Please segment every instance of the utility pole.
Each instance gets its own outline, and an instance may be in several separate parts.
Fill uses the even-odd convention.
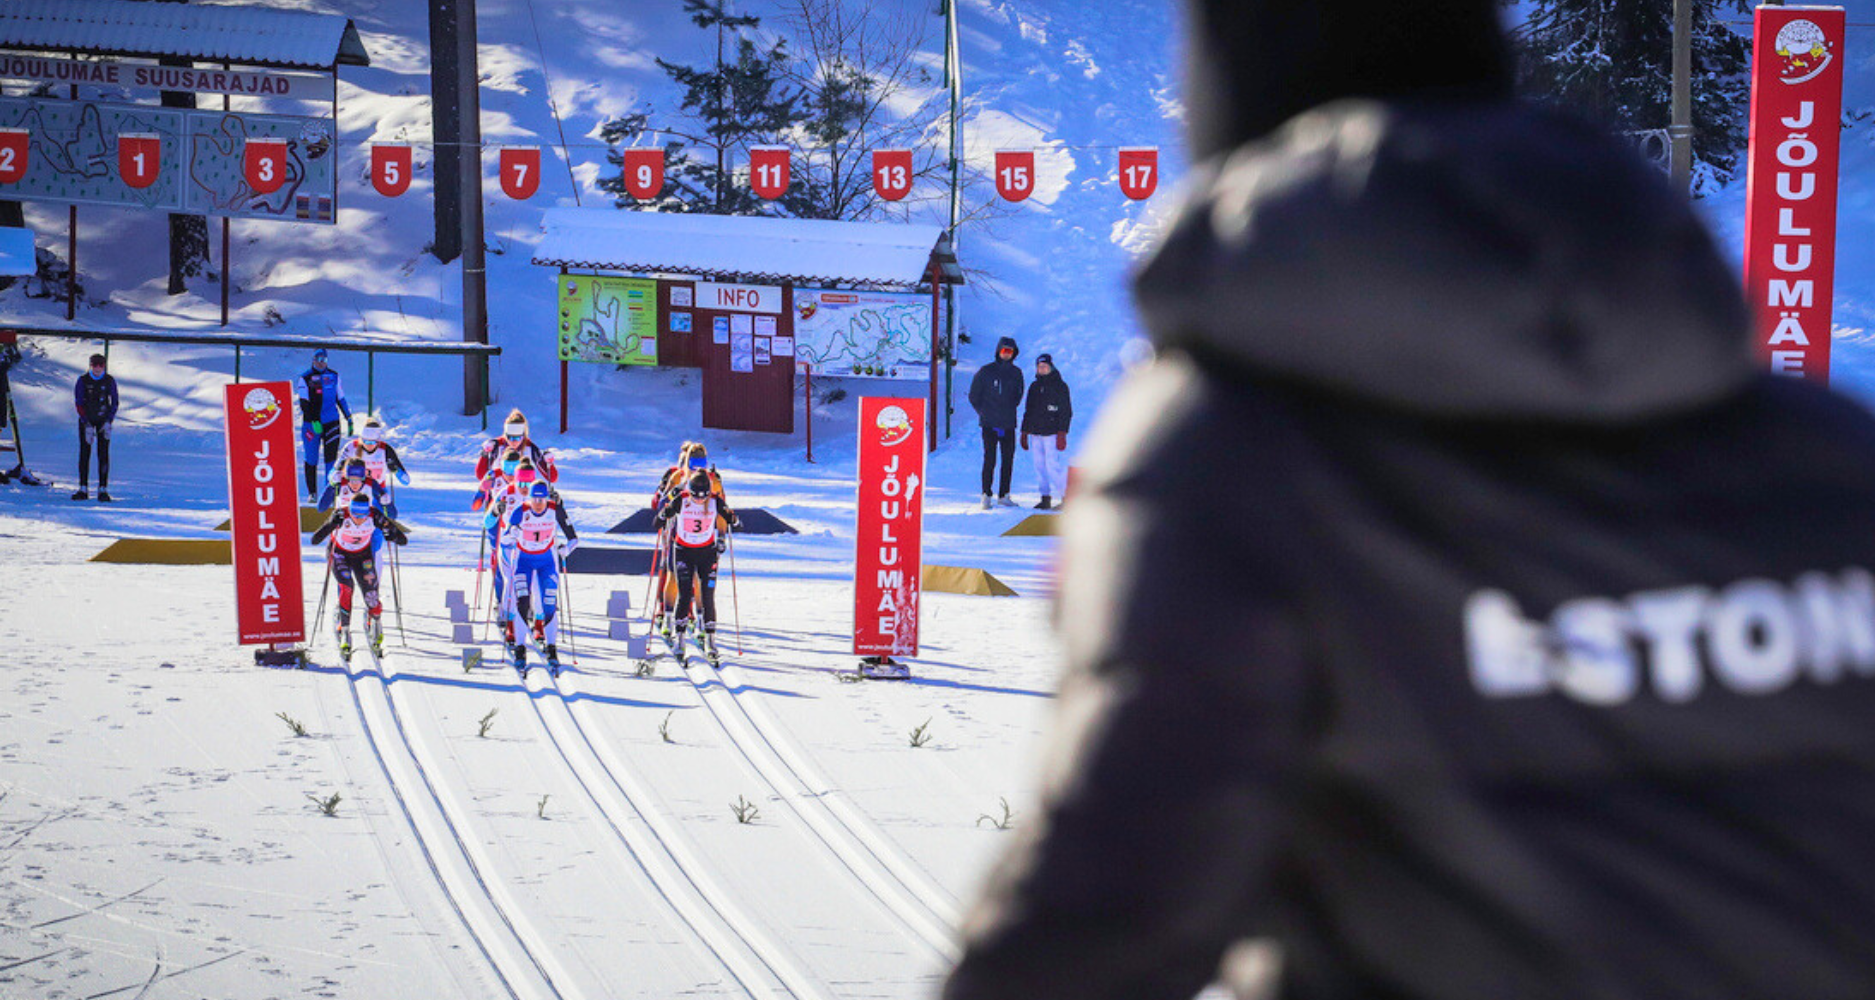
[[[479,116],[479,73],[475,0],[431,0],[431,20],[433,105],[435,109],[436,255],[445,263],[459,251],[462,263],[462,338],[465,343],[488,344]],[[484,355],[464,355],[463,415],[479,414],[487,403],[487,361]]]
[[[961,210],[960,176],[962,152],[959,118],[961,107],[961,60],[957,30],[956,0],[941,0],[946,23],[945,77],[949,95],[949,138],[950,198],[947,233],[953,256],[958,254],[960,242],[958,230]],[[944,289],[945,305],[945,377],[944,432],[947,440],[952,434],[951,424],[957,324],[957,298],[954,285],[946,285]],[[940,359],[932,358],[933,365]]]
[[[1691,110],[1691,75],[1693,0],[1674,0],[1673,10],[1674,14],[1672,68],[1671,122],[1669,129],[1670,149],[1670,182],[1674,190],[1683,194],[1689,192],[1692,161],[1692,143],[1694,133]]]
[[[716,101],[715,126],[719,133],[715,137],[717,172],[716,176],[715,211],[720,214],[723,210],[727,187],[725,137],[722,133],[724,118],[724,25],[730,10],[730,4],[726,1],[719,11],[716,27]]]

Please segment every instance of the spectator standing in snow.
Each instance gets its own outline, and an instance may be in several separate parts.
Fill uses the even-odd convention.
[[[1021,426],[1021,445],[1033,456],[1040,496],[1036,509],[1048,510],[1056,506],[1053,497],[1065,496],[1067,468],[1065,454],[1072,413],[1069,388],[1048,353],[1042,353],[1036,358],[1036,376],[1029,386]]]
[[[78,422],[79,439],[78,490],[71,495],[73,500],[89,499],[88,484],[92,452],[95,445],[97,455],[98,491],[97,500],[109,503],[112,499],[108,491],[110,442],[112,428],[119,405],[118,389],[114,377],[107,373],[105,355],[94,354],[89,357],[89,371],[77,378],[74,388],[74,399]]]
[[[341,430],[346,437],[352,433],[352,412],[346,399],[339,374],[328,366],[328,351],[320,347],[313,352],[311,367],[297,377],[301,411],[304,475],[308,502],[317,501],[320,485],[329,479],[341,445]]]
[[[1767,375],[1753,361],[1738,282],[1683,194],[1605,129],[1514,100],[1496,0],[1191,1],[1190,198],[1136,280],[1136,300],[1162,354],[1119,389],[1082,454],[1082,493],[1064,519],[1060,603],[1067,660],[1041,805],[971,914],[945,1000],[1190,998],[1213,978],[1233,941],[1271,939],[1280,955],[1274,993],[1289,998],[1725,1000],[1875,996],[1875,738],[1875,418],[1815,384]]]
[[[979,416],[984,452],[981,479],[981,509],[990,509],[992,505],[991,489],[999,453],[1002,462],[995,503],[1002,506],[1015,505],[1009,495],[1012,475],[1018,423],[1018,411],[1023,400],[1024,379],[1014,360],[1019,352],[1016,342],[1012,337],[1002,337],[998,344],[996,360],[980,368],[972,379],[968,400]]]
[[[21,360],[21,355],[15,343],[16,334],[10,332],[0,332],[0,433],[10,436],[17,456],[19,453],[18,428],[11,424],[10,393],[10,369]],[[22,457],[11,470],[0,471],[0,484],[8,483],[13,477],[25,474]]]

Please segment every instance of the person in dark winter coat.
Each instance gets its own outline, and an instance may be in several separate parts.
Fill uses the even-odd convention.
[[[1317,4],[1192,0],[1194,170],[1187,201],[1136,281],[1136,299],[1161,355],[1120,387],[1081,453],[1081,494],[1063,519],[1059,606],[1067,659],[1041,805],[971,913],[945,1000],[1188,998],[1245,938],[1274,945],[1272,996],[1313,1000],[1729,1000],[1875,996],[1875,738],[1875,418],[1827,389],[1756,370],[1737,278],[1683,195],[1605,130],[1513,101],[1495,0]]]
[[[108,491],[110,439],[115,416],[119,406],[118,388],[114,378],[106,372],[106,357],[102,354],[92,354],[89,359],[89,371],[77,378],[74,388],[74,400],[78,421],[79,443],[78,490],[71,495],[73,500],[89,499],[88,486],[92,450],[95,446],[97,454],[98,492],[97,498],[101,503],[113,500]]]
[[[1020,350],[1012,337],[1004,337],[999,340],[996,360],[980,368],[972,379],[968,400],[979,416],[984,452],[981,478],[982,506],[986,510],[992,506],[991,489],[997,466],[997,455],[1001,456],[1001,473],[997,481],[996,503],[1011,507],[1014,501],[1009,497],[1018,425],[1018,410],[1023,400],[1024,381],[1022,373],[1014,362]]]
[[[10,369],[21,360],[21,355],[14,341],[15,335],[11,333],[0,333],[0,431],[11,438],[16,456],[21,455],[18,438],[18,428],[12,424],[10,402]],[[13,468],[0,472],[0,484],[8,483],[13,477],[23,477],[26,473],[22,456]]]
[[[296,377],[302,420],[303,471],[308,501],[317,499],[320,484],[329,479],[341,446],[341,430],[346,437],[352,433],[352,414],[338,373],[329,367],[327,349],[320,348],[313,351],[311,367]]]
[[[1048,510],[1056,506],[1054,497],[1065,496],[1067,469],[1065,453],[1072,416],[1072,407],[1069,388],[1048,353],[1042,353],[1036,358],[1036,376],[1029,386],[1021,426],[1021,446],[1033,456],[1040,496],[1036,509]]]

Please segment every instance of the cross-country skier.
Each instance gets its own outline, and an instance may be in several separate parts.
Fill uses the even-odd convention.
[[[307,500],[314,500],[318,492],[318,484],[329,477],[337,458],[341,437],[341,417],[344,434],[350,434],[352,416],[338,373],[327,365],[328,352],[321,347],[313,353],[311,367],[297,376],[302,422],[303,461]]]
[[[354,586],[362,591],[367,613],[366,634],[374,656],[381,655],[383,634],[381,618],[379,555],[386,541],[400,546],[408,541],[408,534],[373,504],[366,494],[358,494],[344,509],[337,511],[311,535],[311,542],[317,544],[331,537],[328,553],[333,575],[339,581],[339,596],[335,627],[341,658],[348,663],[352,651],[350,625]]]
[[[363,495],[376,507],[384,510],[389,517],[395,518],[395,507],[389,504],[386,488],[379,482],[370,478],[366,461],[355,458],[342,462],[339,467],[343,475],[321,493],[316,508],[322,512],[334,509],[345,511],[354,497]]]
[[[720,473],[709,461],[706,447],[702,442],[687,441],[680,448],[678,462],[664,473],[652,498],[651,509],[654,513],[663,509],[671,499],[686,493],[689,478],[699,472],[707,474],[711,485],[711,494],[727,509],[726,495]],[[674,638],[671,610],[677,603],[677,584],[671,559],[671,546],[667,537],[660,537],[659,545],[664,557],[656,587],[656,605],[653,609],[653,620],[657,622],[660,633],[667,641]]]
[[[657,515],[654,524],[660,531],[668,522],[672,527],[672,559],[677,588],[673,645],[680,649],[690,622],[693,599],[693,584],[699,589],[703,622],[699,635],[700,645],[713,664],[719,659],[714,642],[717,619],[715,593],[718,556],[726,545],[728,531],[739,525],[738,517],[713,491],[711,478],[706,471],[696,471],[690,478],[684,492],[671,497]]]
[[[386,428],[376,416],[368,416],[359,427],[357,435],[345,441],[338,454],[337,467],[343,470],[351,460],[364,460],[370,479],[384,487],[389,495],[394,497],[393,476],[398,484],[409,485],[410,478],[394,447],[383,440]],[[387,505],[387,510],[395,517],[394,501]]]
[[[543,450],[530,438],[527,420],[520,409],[514,408],[504,422],[502,435],[485,442],[478,456],[475,473],[478,480],[487,474],[508,450],[519,450],[524,458],[532,459],[534,465],[548,482],[557,482],[557,468],[550,454]]]
[[[536,480],[529,488],[525,504],[519,504],[503,519],[515,550],[510,591],[515,612],[523,623],[531,622],[532,635],[542,647],[550,673],[557,677],[560,667],[557,655],[559,567],[564,556],[578,546],[577,534],[563,506],[554,501],[552,488],[543,480]],[[513,666],[524,678],[527,672],[525,645],[516,641],[511,654]],[[536,595],[539,599],[537,608],[533,606]]]
[[[509,597],[516,553],[515,540],[507,525],[510,515],[527,501],[529,488],[537,482],[544,483],[539,477],[531,459],[522,456],[518,450],[512,450],[499,468],[485,478],[483,490],[479,491],[471,509],[485,508],[484,521],[492,571],[493,603],[503,635],[504,655],[512,658],[517,641],[513,620],[513,602]],[[559,495],[549,485],[549,497],[555,506],[559,506]]]

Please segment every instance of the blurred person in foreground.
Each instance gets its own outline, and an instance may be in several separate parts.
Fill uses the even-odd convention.
[[[1692,1000],[1875,997],[1875,475],[1875,420],[1827,391],[1755,370],[1738,283],[1687,202],[1618,138],[1510,98],[1509,60],[1491,1],[1304,3],[1195,1],[1190,5],[1193,177],[1182,210],[1136,281],[1137,301],[1161,351],[1111,402],[1084,454],[1085,495],[1065,517],[1059,620],[1069,658],[1038,812],[972,912],[946,1000],[1188,998],[1213,979],[1231,943],[1258,937],[1276,945],[1275,995],[1310,1000]]]

